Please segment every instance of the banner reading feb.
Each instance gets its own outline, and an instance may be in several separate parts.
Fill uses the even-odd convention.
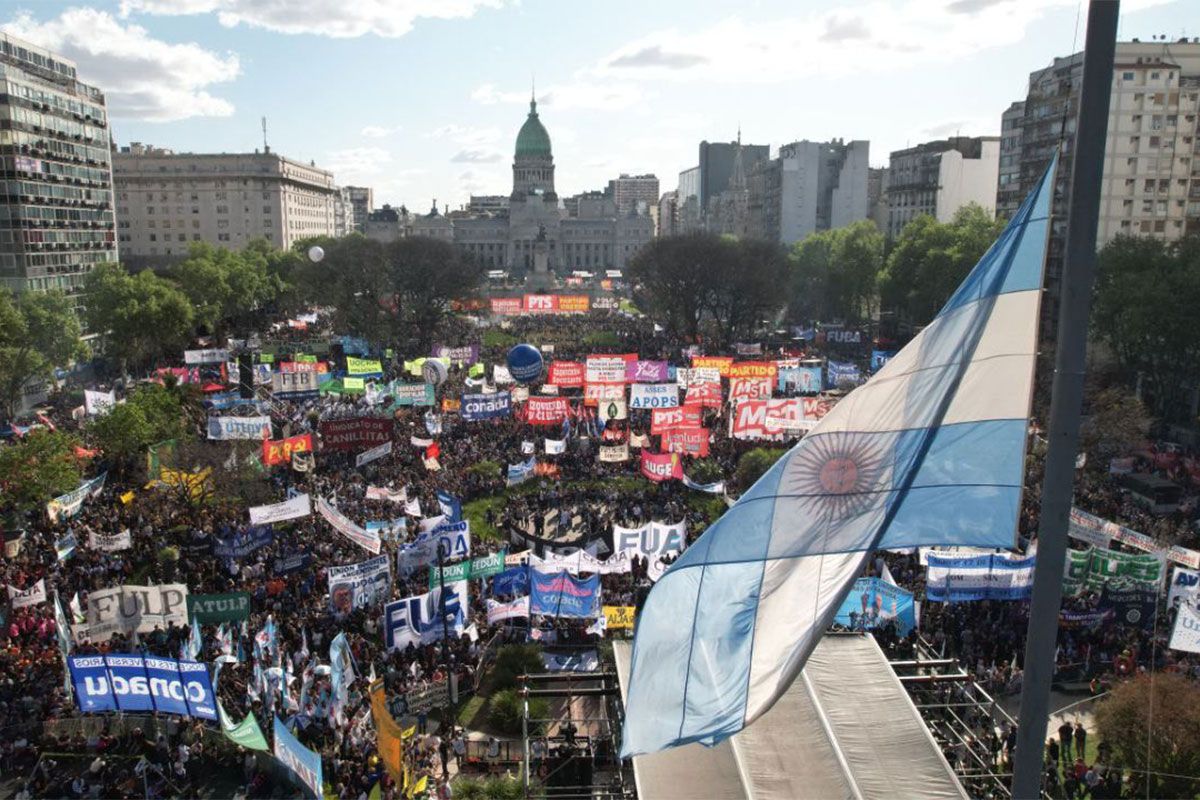
[[[262,461],[265,466],[272,466],[285,463],[290,464],[293,453],[301,453],[313,451],[312,434],[305,434],[278,440],[264,440]]]

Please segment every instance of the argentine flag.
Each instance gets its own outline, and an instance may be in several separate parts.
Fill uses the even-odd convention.
[[[687,550],[653,587],[638,621],[631,668],[622,751],[623,758],[693,742],[713,745],[731,736],[769,710],[795,679],[874,549],[959,545],[1006,548],[1014,545],[1023,481],[1026,434],[1033,383],[1041,290],[1056,158],[1033,193],[934,320],[878,373],[840,402]]]

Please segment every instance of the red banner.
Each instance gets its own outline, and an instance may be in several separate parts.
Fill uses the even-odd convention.
[[[325,362],[279,362],[279,371],[282,373],[324,373],[328,372],[328,364]]]
[[[748,400],[737,403],[734,408],[731,433],[733,437],[741,439],[780,438],[786,434],[794,435],[799,432],[809,430],[830,408],[829,402],[815,398],[790,398],[786,399]]]
[[[765,378],[773,381],[777,378],[778,372],[777,363],[773,362],[739,362],[729,365],[728,378]]]
[[[731,403],[749,399],[755,400],[768,399],[772,396],[773,385],[773,379],[764,377],[745,378],[731,377],[729,399]]]
[[[700,356],[695,356],[691,359],[693,368],[704,367],[710,367],[717,368],[721,377],[728,377],[733,361],[733,357]]]
[[[691,456],[702,457],[707,457],[709,453],[709,431],[704,428],[676,428],[662,433],[662,449],[670,453],[679,453]]]
[[[679,407],[652,410],[651,425],[651,433],[656,435],[671,430],[683,428],[693,428],[700,427],[702,422],[702,409],[696,406],[687,405]]]
[[[354,451],[360,451],[392,440],[393,422],[391,418],[357,417],[358,418],[324,420],[319,423],[319,430],[323,449]]]
[[[552,425],[561,424],[564,418],[570,413],[570,401],[566,398],[556,398],[530,397],[526,405],[526,422],[533,425]]]
[[[640,468],[641,474],[652,481],[659,482],[674,479],[681,479],[683,474],[681,459],[678,453],[653,454],[644,449],[641,454]]]
[[[278,440],[264,440],[262,460],[264,465],[269,466],[285,463],[290,464],[292,453],[299,453],[308,452],[313,449],[312,434],[305,434]]]
[[[718,408],[722,405],[722,398],[721,383],[719,379],[715,381],[707,381],[688,385],[684,404]]]
[[[596,405],[598,401],[613,400],[623,400],[625,396],[625,383],[598,383],[588,382],[585,387],[584,397],[586,405]]]
[[[491,298],[490,305],[492,314],[504,316],[515,315],[520,315],[523,311],[522,298]]]
[[[552,361],[549,366],[547,383],[562,387],[574,388],[583,386],[584,382],[585,368],[583,363],[578,362]]]
[[[558,299],[558,295],[530,294],[525,294],[523,300],[523,309],[525,313],[554,313],[559,310]]]

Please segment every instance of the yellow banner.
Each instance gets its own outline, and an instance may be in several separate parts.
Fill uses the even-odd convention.
[[[607,629],[633,629],[635,620],[635,606],[603,606],[603,613],[607,622]]]
[[[359,375],[381,373],[382,369],[380,362],[376,360],[361,359],[353,356],[346,356],[347,370],[347,374],[352,375]]]
[[[379,756],[394,781],[403,786],[404,782],[403,746],[404,742],[403,732],[387,709],[383,681],[379,680],[372,684],[369,690],[373,715],[376,727]]]
[[[350,377],[348,376],[344,378],[342,383],[344,391],[365,391],[365,386],[364,379],[360,377]]]

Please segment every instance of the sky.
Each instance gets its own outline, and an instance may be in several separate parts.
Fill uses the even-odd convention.
[[[889,151],[949,135],[998,135],[1002,110],[1024,96],[1028,73],[1082,47],[1086,3],[1079,0],[740,0],[607,0],[601,4],[556,0],[110,0],[104,1],[0,0],[0,27],[76,61],[81,79],[105,91],[116,144],[139,141],[183,152],[246,152],[262,146],[262,116],[272,150],[332,170],[337,184],[373,186],[376,201],[426,211],[432,202],[457,209],[473,194],[508,194],[514,142],[535,85],[540,115],[551,136],[559,195],[603,188],[618,173],[656,173],[663,191],[675,189],[679,171],[695,165],[699,141],[732,141],[740,127],[744,143],[779,145],[798,140],[867,139],[873,166],[886,166]],[[1200,36],[1200,4],[1195,0],[1125,0],[1119,38]]]

